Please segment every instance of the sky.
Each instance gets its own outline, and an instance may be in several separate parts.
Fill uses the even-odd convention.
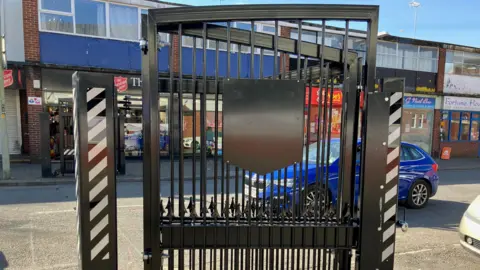
[[[419,39],[443,42],[480,48],[480,0],[415,0],[422,5],[417,9],[417,18],[415,38]],[[380,5],[379,32],[385,31],[392,35],[413,38],[414,34],[414,10],[409,5],[410,0],[305,0],[301,1],[295,0],[167,0],[165,1],[176,3],[192,5],[230,5],[253,4],[337,4],[353,4]],[[360,24],[352,28],[364,28]],[[342,25],[333,23],[331,25],[340,26]]]

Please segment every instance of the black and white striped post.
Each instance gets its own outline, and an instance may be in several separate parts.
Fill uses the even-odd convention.
[[[401,121],[404,90],[404,78],[386,78],[381,81],[381,92],[368,93],[364,122],[364,126],[367,136],[363,139],[363,147],[361,171],[361,189],[360,238],[359,269],[394,269],[395,236],[398,202],[398,192],[401,139]],[[385,164],[385,166],[378,165]]]
[[[73,115],[74,119],[75,169],[77,200],[77,218],[79,269],[117,269],[117,229],[116,206],[116,186],[114,128],[114,120],[115,114],[113,101],[113,76],[107,76],[103,74],[91,74],[79,72],[75,72],[72,78],[74,102]]]

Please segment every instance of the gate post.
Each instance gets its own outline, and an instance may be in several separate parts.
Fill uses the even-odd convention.
[[[79,261],[80,269],[117,269],[117,229],[116,206],[116,190],[114,129],[113,80],[112,76],[75,72],[72,78],[74,102],[73,114],[74,120],[75,163],[75,170],[77,201],[77,217]]]
[[[125,175],[126,171],[125,158],[125,140],[124,129],[125,117],[121,113],[117,113],[117,126],[116,130],[117,136],[116,146],[117,160],[117,170],[119,175]]]
[[[394,269],[395,238],[398,197],[398,190],[401,137],[401,121],[404,90],[404,78],[388,78],[381,81],[382,92],[369,93],[367,99],[365,134],[363,144],[361,182],[360,223],[359,260],[358,266],[362,269]],[[387,166],[377,166],[383,163]]]
[[[50,132],[50,113],[46,112],[39,113],[40,129],[40,148],[41,164],[42,178],[46,178],[53,177],[51,161],[50,148],[50,138],[51,140]]]

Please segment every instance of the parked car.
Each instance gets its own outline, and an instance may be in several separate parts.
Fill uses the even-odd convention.
[[[297,179],[293,180],[294,174],[294,169],[292,165],[287,168],[286,177],[284,170],[274,172],[272,181],[272,174],[266,174],[265,180],[254,173],[244,186],[244,192],[247,196],[256,197],[258,187],[258,196],[263,199],[264,188],[265,190],[265,199],[269,200],[271,195],[270,190],[273,186],[272,194],[274,200],[285,201],[285,196],[289,205],[292,201],[293,195],[293,187],[296,187],[296,198],[295,202],[298,203],[300,192],[308,192],[305,197],[307,205],[313,204],[318,192],[320,201],[329,201],[334,205],[336,204],[338,179],[340,148],[340,139],[332,139],[330,143],[330,152],[328,156],[325,150],[324,160],[327,165],[327,158],[330,164],[329,171],[328,193],[325,192],[326,185],[324,180],[321,187],[316,187],[316,175],[317,143],[310,144],[308,162],[304,162],[302,170],[303,180],[308,176],[307,186],[310,188],[304,189],[304,182],[300,182],[300,169],[297,164]],[[439,178],[437,174],[438,166],[434,160],[423,150],[419,147],[410,143],[402,142],[399,172],[399,188],[398,199],[408,207],[418,209],[426,206],[430,198],[436,194],[438,188]],[[355,203],[357,206],[360,189],[359,184],[360,160],[360,142],[358,142],[357,149],[357,159],[355,187]],[[324,194],[328,194],[328,198],[323,198]]]
[[[463,247],[472,252],[480,256],[480,194],[470,205],[464,214],[461,220],[459,228],[460,242]]]

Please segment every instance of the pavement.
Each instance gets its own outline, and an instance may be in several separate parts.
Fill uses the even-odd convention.
[[[25,186],[48,185],[70,184],[75,182],[74,174],[67,174],[49,178],[41,178],[41,165],[28,163],[11,163],[11,169],[12,179],[8,180],[4,180],[0,179],[0,186]],[[465,170],[480,169],[480,158],[453,158],[449,160],[436,159],[440,171],[451,170]],[[143,160],[127,160],[126,165],[126,175],[117,175],[117,182],[138,182],[143,181]],[[161,159],[160,164],[160,181],[169,181],[171,178],[171,167],[170,160],[166,159]],[[183,166],[184,179],[188,181],[193,180],[193,161],[190,159],[186,159]],[[215,175],[214,159],[207,159],[206,174],[208,179],[212,180]],[[174,161],[173,169],[174,177],[178,177],[180,166],[179,161]],[[200,179],[200,162],[197,158],[195,171],[196,179]],[[217,160],[217,174],[220,178],[222,171],[221,166],[221,160]],[[53,170],[59,169],[59,163],[52,164]],[[235,171],[233,165],[229,172],[233,175]]]
[[[34,186],[0,187],[0,269],[15,270],[78,269],[75,199],[75,186],[71,184],[54,186]],[[439,172],[441,181],[437,195],[431,199],[426,208],[418,210],[407,210],[407,219],[410,229],[405,233],[398,229],[396,233],[395,270],[439,269],[445,270],[456,269],[478,269],[480,258],[464,250],[459,244],[457,229],[462,215],[470,203],[480,192],[480,181],[477,177],[480,173],[480,169],[473,170],[448,170]],[[118,225],[118,270],[144,269],[141,254],[143,248],[143,215],[142,182],[122,182],[117,185]],[[162,196],[169,196],[162,191],[169,192],[169,182],[161,182]],[[207,193],[212,194],[212,184],[208,182]],[[191,194],[191,188],[186,188],[186,194]],[[185,269],[192,268],[186,264]],[[233,185],[230,190],[236,190]]]

